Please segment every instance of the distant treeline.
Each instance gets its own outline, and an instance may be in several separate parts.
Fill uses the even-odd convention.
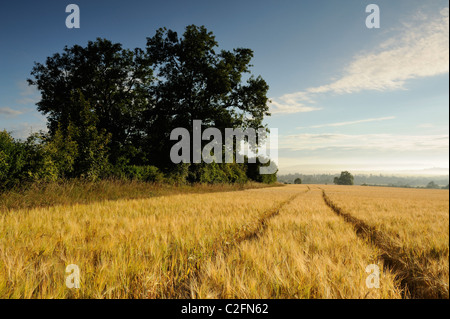
[[[374,174],[366,175],[358,174],[360,175],[354,175],[354,184],[357,185],[364,185],[362,184],[380,186],[403,187],[421,187],[434,186],[428,188],[448,187],[449,181],[449,176],[421,177],[423,176],[405,176],[375,175]],[[288,183],[294,183],[295,179],[300,178],[303,184],[333,184],[335,177],[339,177],[339,174],[311,174],[311,175],[296,173],[298,174],[293,174],[279,175],[277,178],[279,182]],[[429,183],[433,182],[433,184]]]

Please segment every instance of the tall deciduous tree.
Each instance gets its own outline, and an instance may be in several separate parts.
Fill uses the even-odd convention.
[[[149,100],[148,89],[152,79],[152,70],[141,49],[129,50],[123,49],[121,44],[98,38],[95,42],[89,41],[86,47],[75,45],[71,47],[65,47],[63,53],[58,53],[48,58],[44,64],[36,63],[31,73],[34,79],[28,79],[29,85],[36,85],[42,96],[42,100],[37,103],[38,110],[47,116],[50,134],[54,135],[59,127],[67,128],[70,121],[75,122],[79,119],[83,105],[74,103],[71,95],[79,89],[89,103],[92,111],[97,116],[99,129],[104,129],[112,135],[110,148],[112,161],[117,159],[123,151],[135,145],[141,134],[140,121],[143,109],[147,106]]]
[[[171,130],[176,127],[192,128],[193,120],[200,119],[205,126],[213,126],[220,129],[242,127],[262,128],[264,115],[270,115],[268,111],[267,98],[268,85],[261,77],[248,76],[244,82],[244,75],[250,72],[250,62],[253,56],[252,49],[240,48],[229,51],[222,50],[216,53],[218,44],[215,40],[215,36],[204,27],[191,25],[186,27],[185,32],[181,38],[173,30],[159,29],[153,37],[147,39],[147,57],[154,68],[157,78],[150,90],[154,103],[150,104],[145,116],[149,148],[155,164],[164,165],[168,162],[170,144],[168,143]]]

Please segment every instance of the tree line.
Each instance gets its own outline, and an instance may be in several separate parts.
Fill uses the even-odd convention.
[[[300,183],[309,184],[330,184],[343,182],[347,182],[351,183],[351,175],[353,176],[353,184],[358,185],[385,186],[396,187],[429,188],[448,188],[449,180],[449,176],[435,176],[431,177],[427,176],[395,176],[379,174],[362,174],[349,175],[342,171],[340,175],[332,174],[299,174],[301,173],[278,175],[277,180],[284,183],[292,183],[297,184],[296,180],[300,180]]]
[[[153,37],[148,37],[145,48],[124,49],[121,44],[98,38],[84,46],[76,45],[64,48],[63,52],[54,54],[41,63],[36,62],[27,81],[41,92],[41,99],[37,104],[37,110],[47,117],[48,132],[34,133],[24,141],[15,139],[6,131],[0,132],[0,188],[4,189],[16,186],[26,181],[54,181],[59,179],[76,178],[98,179],[111,177],[137,179],[146,181],[203,182],[207,183],[224,182],[241,183],[250,179],[261,182],[276,182],[276,175],[259,175],[260,162],[250,163],[247,157],[245,163],[174,164],[169,160],[170,150],[174,142],[170,141],[170,133],[174,128],[181,127],[191,129],[194,120],[201,119],[204,128],[215,127],[223,131],[227,128],[239,128],[268,129],[263,123],[264,116],[270,116],[267,95],[269,87],[263,77],[252,75],[250,70],[253,51],[247,48],[237,48],[230,51],[219,49],[214,35],[203,26],[189,25],[180,37],[175,31],[159,28]]]

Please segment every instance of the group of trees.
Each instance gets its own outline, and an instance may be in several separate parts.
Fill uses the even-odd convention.
[[[309,184],[328,184],[333,180],[336,185],[354,185],[354,178],[352,174],[347,171],[342,171],[339,177],[335,176],[334,177],[331,175],[324,174],[320,175],[309,175],[291,174],[279,177],[277,181],[283,182],[287,184],[293,183],[294,184],[300,184],[304,183]],[[295,177],[300,176],[302,177]]]
[[[354,178],[353,179],[354,185],[399,187],[414,188],[448,188],[449,179],[447,175],[437,176],[433,176],[433,181],[431,184],[429,176],[401,176],[377,174],[352,174]],[[337,177],[336,181],[341,181],[340,175],[330,174],[310,174],[312,175],[296,173],[294,174],[278,175],[276,179],[280,182],[289,183],[295,183],[295,179],[300,179],[305,184],[332,184]],[[344,176],[348,176],[346,173]]]
[[[354,185],[354,177],[351,173],[347,171],[342,171],[339,177],[335,177],[334,180],[334,184],[339,185]]]
[[[442,187],[435,183],[434,181],[430,181],[426,186],[426,188],[431,189],[449,189],[449,184],[446,184],[448,185]]]
[[[162,28],[152,37],[147,39],[146,48],[123,49],[121,44],[104,39],[89,42],[86,47],[75,45],[51,56],[43,64],[36,63],[27,82],[37,87],[43,97],[37,104],[38,110],[46,116],[48,121],[48,133],[34,134],[25,141],[14,140],[7,132],[0,133],[0,187],[7,187],[27,179],[51,179],[81,177],[93,179],[109,176],[126,177],[157,181],[166,178],[184,182],[243,182],[250,179],[262,182],[276,182],[276,175],[259,175],[260,162],[246,163],[174,164],[169,160],[170,150],[174,142],[169,140],[173,128],[182,127],[192,131],[193,120],[201,119],[204,127],[215,127],[223,131],[227,128],[266,128],[263,124],[264,117],[269,115],[267,101],[268,84],[259,76],[250,75],[250,62],[253,56],[252,50],[243,48],[217,51],[218,44],[213,34],[204,27],[189,25],[181,37],[176,32]]]

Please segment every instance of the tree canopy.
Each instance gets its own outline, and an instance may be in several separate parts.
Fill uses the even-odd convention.
[[[98,119],[97,127],[105,130],[111,134],[110,153],[112,160],[116,160],[127,148],[134,145],[139,137],[141,114],[148,105],[148,92],[149,86],[153,80],[153,71],[142,49],[133,50],[123,49],[121,44],[98,38],[95,42],[89,41],[86,47],[78,45],[64,48],[63,53],[57,53],[47,59],[45,64],[36,63],[31,73],[34,79],[28,79],[28,83],[36,86],[41,93],[42,98],[37,104],[38,110],[47,117],[50,134],[54,135],[58,127],[67,128],[70,121],[76,125],[80,122],[81,105],[73,102],[73,94],[79,91],[90,105],[90,110]]]
[[[146,109],[144,118],[148,150],[154,155],[161,155],[158,158],[154,157],[155,163],[162,165],[168,162],[168,144],[160,141],[168,141],[171,130],[177,127],[182,127],[191,130],[194,119],[201,119],[204,126],[213,126],[221,130],[240,127],[244,129],[250,127],[257,129],[261,127],[264,116],[269,115],[268,111],[267,98],[268,84],[260,77],[250,76],[244,83],[243,75],[250,72],[250,62],[253,56],[252,50],[240,48],[229,51],[222,50],[216,53],[218,44],[212,32],[208,32],[207,28],[189,25],[181,38],[173,30],[159,29],[153,37],[147,39],[146,51],[148,60],[155,71],[156,79],[152,84],[149,91],[152,101]]]
[[[95,42],[90,41],[86,47],[78,45],[64,48],[63,53],[57,53],[47,59],[44,64],[36,63],[31,73],[34,79],[28,79],[29,84],[36,85],[43,98],[37,103],[38,110],[47,116],[50,134],[54,135],[58,127],[68,128],[69,122],[78,123],[80,115],[80,106],[73,103],[71,97],[76,89],[81,92],[98,120],[97,127],[111,133],[110,158],[114,162],[123,155],[137,164],[147,161],[160,165],[166,161],[167,142],[172,129],[178,127],[191,128],[193,119],[201,119],[205,126],[213,126],[220,129],[242,127],[261,128],[264,116],[268,115],[267,83],[260,77],[249,76],[244,82],[243,75],[250,72],[253,51],[246,48],[238,48],[231,51],[217,50],[218,45],[212,32],[201,26],[189,25],[181,37],[174,31],[160,28],[153,37],[147,38],[146,49],[123,49],[121,44],[98,38]]]
[[[354,183],[354,178],[352,174],[347,171],[342,171],[339,177],[335,177],[334,179],[334,183],[337,185],[353,185]]]
[[[112,175],[129,176],[159,176],[155,168],[141,168],[147,166],[155,166],[168,174],[174,174],[192,181],[242,181],[246,178],[263,181],[276,181],[275,175],[262,177],[256,171],[260,164],[181,165],[173,165],[170,160],[170,149],[174,143],[170,139],[170,132],[179,126],[192,131],[193,120],[202,120],[203,128],[214,127],[224,132],[226,128],[240,128],[267,129],[263,123],[265,116],[270,116],[267,95],[269,86],[262,77],[251,74],[253,51],[247,48],[236,48],[232,50],[220,50],[214,35],[203,26],[188,25],[182,35],[165,28],[158,29],[152,37],[148,37],[145,48],[124,49],[121,44],[100,38],[88,42],[86,46],[76,45],[64,47],[63,52],[53,54],[42,63],[36,62],[27,83],[37,86],[42,98],[37,104],[37,109],[47,117],[48,135],[37,138],[43,143],[41,154],[45,154],[48,165],[52,166],[52,176],[67,177]],[[20,152],[5,131],[2,143],[15,150],[0,155],[0,165],[5,166],[20,158],[13,154]]]

